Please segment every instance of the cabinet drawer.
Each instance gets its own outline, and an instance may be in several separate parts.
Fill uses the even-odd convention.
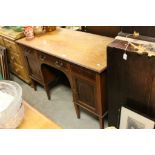
[[[96,73],[90,70],[80,67],[76,65],[71,65],[71,70],[72,72],[81,76],[86,77],[92,80],[96,80]]]
[[[7,49],[8,50],[13,53],[19,53],[18,47],[17,47],[16,43],[10,40],[4,38],[4,42],[5,46]]]
[[[43,63],[51,65],[56,68],[61,69],[63,69],[68,70],[69,68],[69,63],[65,62],[65,61],[60,59],[44,53],[39,53],[39,59],[41,63]]]
[[[20,65],[22,65],[23,64],[21,59],[19,55],[17,54],[15,55],[9,52],[8,53],[8,59],[10,62],[14,62]]]
[[[11,61],[10,64],[11,69],[13,73],[14,73],[18,76],[22,77],[26,77],[27,79],[27,75],[28,77],[26,70],[25,72],[24,67],[20,65],[15,62]]]
[[[4,45],[3,40],[2,36],[1,38],[0,36],[0,45],[4,46],[2,45]]]

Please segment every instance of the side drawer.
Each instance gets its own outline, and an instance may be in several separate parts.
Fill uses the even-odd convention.
[[[71,68],[71,70],[73,74],[76,74],[80,76],[86,77],[94,81],[95,79],[96,81],[96,73],[92,71],[87,69],[80,66],[74,65],[72,63]]]
[[[69,63],[65,61],[50,55],[43,53],[39,53],[39,59],[41,63],[43,63],[51,65],[56,68],[66,70],[66,72],[69,68]]]

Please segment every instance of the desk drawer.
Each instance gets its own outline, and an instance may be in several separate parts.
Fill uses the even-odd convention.
[[[96,80],[96,73],[92,71],[82,67],[75,65],[71,65],[71,69],[72,73],[74,73],[80,76],[82,76],[88,78],[92,80]]]
[[[63,69],[68,70],[69,68],[69,63],[65,62],[65,61],[50,55],[43,53],[39,53],[39,59],[41,63],[43,63],[51,65],[54,67],[59,69]]]

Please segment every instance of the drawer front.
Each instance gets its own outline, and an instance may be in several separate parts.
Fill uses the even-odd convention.
[[[74,73],[84,77],[86,77],[94,81],[95,79],[96,81],[96,73],[92,71],[82,67],[75,65],[71,65],[71,69],[72,73]]]
[[[10,60],[10,65],[12,72],[16,74],[16,75],[21,77],[26,78],[28,77],[28,75],[23,66],[20,65],[15,62],[11,61]]]
[[[18,47],[17,47],[16,43],[10,40],[4,38],[4,42],[5,46],[7,49],[9,51],[13,53],[19,53]]]
[[[4,46],[2,45],[4,45],[3,39],[4,38],[0,37],[0,45]]]
[[[16,55],[9,52],[8,53],[8,60],[12,62],[14,62],[20,65],[23,65],[21,58],[17,53]]]
[[[65,70],[65,71],[69,70],[69,63],[68,63],[65,61],[60,59],[44,53],[39,53],[39,59],[41,63],[43,63],[51,65],[56,68],[59,69]]]

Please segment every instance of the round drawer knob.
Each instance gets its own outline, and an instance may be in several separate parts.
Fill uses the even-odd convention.
[[[41,61],[44,61],[46,57],[45,55],[41,55],[40,58]]]

